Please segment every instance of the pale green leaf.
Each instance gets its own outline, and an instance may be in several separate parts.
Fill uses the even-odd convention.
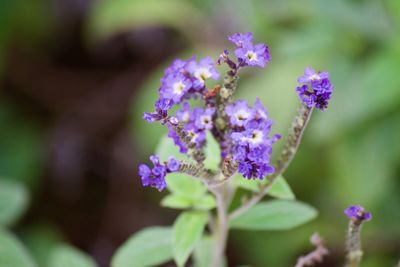
[[[286,180],[281,176],[279,176],[274,182],[270,189],[269,189],[267,194],[273,197],[281,199],[293,199],[296,197],[295,196]],[[261,180],[255,179],[257,180],[251,180],[244,178],[241,174],[237,174],[233,179],[234,179],[234,184],[239,187],[254,192],[258,192],[260,188],[260,186],[266,184],[267,180]]]
[[[157,266],[172,259],[173,255],[172,248],[173,232],[170,227],[150,227],[142,230],[132,236],[117,250],[112,259],[111,267],[138,267]]]
[[[48,262],[47,267],[72,267],[70,266],[79,267],[96,267],[97,265],[93,259],[89,256],[76,248],[66,244],[60,244],[51,249]]]
[[[0,180],[0,225],[4,225],[7,226],[11,225],[16,222],[26,209],[28,204],[28,193],[22,184],[9,180]]]
[[[216,205],[216,201],[214,196],[210,194],[207,194],[203,196],[196,201],[195,200],[194,207],[195,209],[204,210],[208,210],[213,209]]]
[[[317,211],[312,207],[299,201],[277,200],[263,202],[258,204],[240,216],[232,220],[230,225],[232,228],[252,230],[288,230],[303,224],[311,220],[317,216]]]
[[[179,267],[184,266],[194,247],[201,237],[209,215],[205,212],[195,211],[190,212],[185,212],[180,215],[175,222],[173,228],[173,252],[175,261]]]
[[[35,267],[36,265],[26,249],[18,239],[11,233],[4,229],[0,228],[0,267]]]
[[[286,180],[281,176],[279,176],[274,182],[270,189],[268,191],[268,195],[280,199],[288,199],[290,200],[295,199],[295,196]]]
[[[161,202],[161,206],[170,208],[183,209],[191,207],[193,204],[193,203],[192,199],[182,195],[179,195],[171,194],[164,197]]]
[[[207,192],[206,186],[199,180],[193,177],[184,174],[176,173],[172,173],[167,175],[166,180],[167,184],[167,188],[173,193],[177,195],[181,195],[196,200]]]
[[[206,156],[204,163],[204,166],[209,169],[214,170],[218,170],[221,159],[221,152],[220,147],[218,143],[215,139],[211,132],[207,131],[206,136],[205,156]]]

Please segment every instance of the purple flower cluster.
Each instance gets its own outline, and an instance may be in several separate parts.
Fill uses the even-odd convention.
[[[160,191],[166,188],[165,176],[169,173],[178,171],[180,166],[180,162],[171,156],[165,164],[161,164],[158,156],[152,155],[150,158],[154,166],[152,169],[145,164],[139,165],[139,173],[143,186],[147,187],[148,186],[154,187]]]
[[[226,107],[225,111],[229,119],[230,125],[232,129],[231,137],[233,145],[231,153],[233,158],[238,164],[238,172],[248,179],[262,179],[267,175],[274,172],[274,168],[271,166],[270,161],[272,150],[272,145],[280,136],[269,137],[272,124],[272,122],[268,117],[267,111],[258,98],[256,99],[254,107],[249,107],[248,103],[244,100],[239,100]]]
[[[298,82],[302,84],[296,88],[296,90],[300,98],[305,105],[311,108],[315,106],[317,109],[324,110],[328,106],[328,102],[330,98],[333,91],[333,86],[329,79],[329,74],[326,72],[317,72],[313,69],[308,66],[305,70],[304,75],[298,78]]]
[[[206,90],[205,81],[210,78],[216,80],[221,76],[216,69],[212,58],[208,57],[201,59],[198,63],[194,56],[190,59],[185,61],[180,59],[175,60],[165,71],[164,75],[161,80],[161,85],[159,89],[159,98],[155,106],[156,111],[151,113],[146,112],[144,115],[144,119],[149,122],[161,121],[167,117],[168,110],[174,105],[180,104],[184,101],[194,97],[198,94],[204,94]]]
[[[246,100],[238,100],[232,103],[232,96],[235,91],[238,71],[244,67],[264,67],[271,59],[268,46],[261,43],[253,44],[253,33],[237,33],[227,37],[236,46],[233,54],[235,58],[231,59],[228,50],[224,50],[217,61],[218,65],[223,62],[227,64],[229,69],[222,85],[217,85],[209,90],[205,84],[208,79],[218,80],[220,76],[211,57],[206,57],[198,60],[194,57],[187,60],[176,59],[164,72],[159,90],[159,97],[155,104],[155,111],[144,113],[144,119],[149,122],[159,121],[168,127],[168,135],[179,148],[180,152],[189,154],[197,163],[202,164],[204,157],[203,148],[206,142],[206,131],[210,131],[219,142],[224,162],[237,167],[237,171],[248,179],[262,179],[275,171],[270,162],[273,143],[279,139],[280,135],[270,136],[272,122],[269,118],[267,111],[260,101],[256,99],[254,106],[250,107]],[[304,75],[297,80],[302,84],[297,89],[298,94],[305,105],[322,109],[327,107],[333,88],[326,72],[316,72],[310,68],[306,68]],[[167,173],[179,170],[179,162],[172,157],[164,164],[160,164],[158,156],[151,156],[151,160],[154,165],[152,169],[143,164],[138,168],[144,186],[151,186],[161,190],[166,187],[165,178]],[[191,108],[187,100],[200,97],[204,102],[205,108],[197,107]],[[168,114],[174,105],[182,105],[181,109],[174,114]]]
[[[176,112],[176,117],[177,121],[183,124],[183,130],[186,136],[190,138],[189,142],[193,144],[197,149],[201,149],[205,143],[206,134],[206,130],[211,130],[213,127],[213,122],[216,109],[211,107],[204,109],[198,107],[193,109],[191,112],[189,103],[184,103],[182,109]],[[177,133],[172,125],[170,125],[168,135],[180,149],[180,153],[186,153],[188,149],[185,144]]]
[[[268,46],[262,43],[258,44],[253,44],[253,34],[250,32],[246,33],[238,33],[228,36],[228,40],[235,44],[237,48],[234,53],[238,60],[239,66],[243,67],[246,66],[250,66],[265,67],[266,63],[270,61],[270,55]],[[225,55],[227,53],[224,51]]]
[[[357,205],[353,205],[353,206],[348,207],[344,212],[347,217],[353,220],[362,221],[368,221],[372,219],[372,214],[369,212],[365,211],[365,209],[361,206]]]

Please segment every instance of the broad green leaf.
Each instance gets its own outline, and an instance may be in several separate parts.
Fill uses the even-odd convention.
[[[206,236],[201,239],[197,244],[194,249],[193,255],[194,263],[194,267],[207,267],[211,266],[211,263],[213,255],[213,246],[214,248],[213,240],[210,236]],[[224,259],[223,262],[220,267],[225,267],[226,265],[226,259]]]
[[[204,162],[205,167],[212,170],[218,170],[221,159],[221,151],[218,143],[215,139],[211,132],[207,131],[206,135],[206,139],[205,154],[206,158]]]
[[[281,199],[293,199],[296,197],[295,196],[286,180],[281,176],[279,176],[274,182],[270,189],[269,189],[267,194],[273,197]],[[241,174],[237,174],[234,178],[234,182],[236,186],[249,190],[253,192],[258,192],[261,185],[265,184],[267,180],[251,180],[244,178]]]
[[[317,211],[312,207],[299,201],[277,200],[263,202],[258,204],[240,216],[231,221],[231,227],[233,228],[251,230],[288,230],[305,223],[316,217]]]
[[[179,267],[184,266],[185,263],[190,255],[196,244],[200,239],[202,235],[203,231],[208,219],[208,215],[206,212],[194,211],[188,212],[183,212],[176,220],[173,227],[173,252],[175,261]]]
[[[214,196],[210,194],[207,194],[203,196],[196,201],[195,200],[194,207],[195,209],[204,210],[208,210],[213,209],[216,205],[216,201]]]
[[[279,176],[274,182],[270,189],[268,191],[268,195],[280,199],[286,199],[290,200],[295,199],[295,196],[286,180],[281,176]]]
[[[76,248],[66,244],[60,244],[51,249],[48,262],[47,267],[72,267],[70,266],[79,267],[96,267],[97,265],[92,258]]]
[[[11,225],[16,222],[26,209],[28,204],[28,193],[24,187],[19,183],[9,180],[0,180],[0,225],[3,225],[7,226]]]
[[[36,265],[26,249],[18,239],[11,233],[4,229],[0,228],[0,267],[35,267]]]
[[[182,195],[180,195],[171,194],[164,197],[161,202],[161,206],[166,207],[179,209],[183,209],[191,207],[193,204],[193,203],[192,199]]]
[[[196,200],[207,192],[206,186],[199,180],[195,178],[188,176],[184,174],[175,173],[167,174],[166,180],[167,184],[167,188],[173,193],[177,195],[181,195]]]
[[[111,266],[114,267],[137,267],[156,266],[172,259],[173,255],[172,248],[173,232],[171,227],[165,227],[155,226],[146,228],[136,233],[132,236],[117,250],[112,259]]]

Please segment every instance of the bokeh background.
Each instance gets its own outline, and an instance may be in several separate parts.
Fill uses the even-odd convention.
[[[243,31],[253,31],[256,41],[268,43],[273,59],[264,70],[253,69],[245,72],[240,79],[238,96],[252,100],[258,95],[268,108],[275,122],[274,131],[284,134],[299,104],[294,91],[296,80],[306,65],[329,71],[335,90],[329,109],[324,112],[315,112],[297,157],[285,176],[299,199],[317,207],[320,212],[319,217],[311,223],[287,232],[259,232],[233,231],[228,246],[229,266],[243,265],[280,267],[293,266],[297,257],[311,249],[307,239],[315,230],[324,236],[331,251],[329,258],[322,266],[341,266],[343,255],[346,220],[342,213],[349,204],[363,204],[375,217],[364,226],[365,267],[395,266],[400,256],[400,0],[292,0],[288,1],[194,0],[190,1],[168,0],[0,0],[0,181],[20,184],[29,200],[23,215],[11,228],[31,251],[40,266],[44,266],[49,249],[58,242],[67,242],[89,253],[102,266],[108,266],[112,253],[129,235],[146,226],[171,224],[178,211],[158,207],[163,194],[150,189],[144,190],[136,173],[138,163],[146,160],[165,131],[162,127],[145,123],[141,118],[144,111],[152,111],[162,71],[175,57],[189,57],[193,54],[218,56],[219,52],[230,45],[226,39],[227,34]]]

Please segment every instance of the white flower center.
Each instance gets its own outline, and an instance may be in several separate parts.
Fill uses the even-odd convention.
[[[211,77],[211,71],[210,73],[209,69],[205,68],[200,68],[196,70],[194,76],[204,82],[207,79]]]
[[[183,90],[185,87],[185,86],[182,81],[177,81],[179,82],[175,82],[172,87],[173,91],[174,94],[178,95],[182,94]]]
[[[202,117],[200,118],[203,125],[207,125],[206,126],[211,124],[212,121],[210,116],[206,115],[202,115],[204,116],[200,116]]]
[[[249,61],[256,61],[258,59],[257,54],[253,51],[249,51],[246,53],[246,57],[247,57]]]
[[[315,81],[315,80],[319,80],[320,78],[320,76],[316,73],[310,76],[310,80]]]
[[[254,144],[258,144],[262,142],[263,140],[263,132],[259,130],[254,130],[251,137],[249,138],[249,142],[253,143]]]
[[[190,118],[190,116],[189,112],[184,112],[182,115],[182,121],[184,122],[188,122]]]
[[[240,110],[238,111],[234,114],[234,116],[238,121],[243,121],[248,119],[250,115],[247,111],[243,110]]]

